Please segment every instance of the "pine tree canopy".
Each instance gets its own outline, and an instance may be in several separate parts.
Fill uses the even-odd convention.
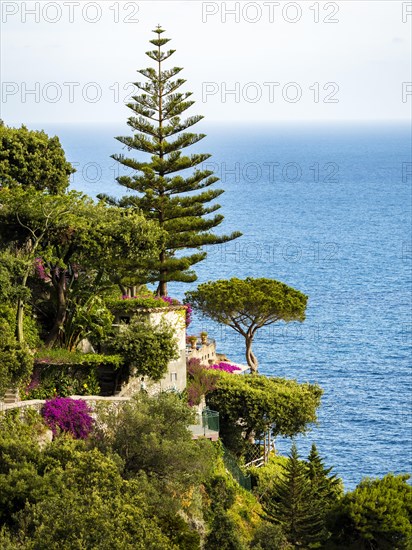
[[[167,281],[193,282],[197,277],[191,267],[204,259],[207,255],[202,246],[223,243],[241,236],[237,231],[229,235],[216,235],[211,231],[223,222],[224,217],[220,214],[209,216],[220,208],[219,204],[210,205],[224,190],[209,188],[219,179],[209,170],[204,170],[201,165],[210,158],[210,154],[183,154],[183,150],[199,142],[205,135],[186,131],[204,117],[197,115],[182,119],[179,117],[195,103],[190,98],[193,93],[178,91],[187,81],[177,76],[183,68],[177,67],[165,69],[162,64],[174,54],[175,50],[161,50],[171,40],[161,37],[165,30],[158,27],[153,31],[157,37],[149,41],[156,48],[145,53],[155,64],[155,68],[151,67],[137,71],[146,81],[134,83],[139,93],[127,106],[134,114],[127,119],[133,135],[115,138],[130,151],[134,150],[151,156],[148,157],[130,158],[122,154],[111,155],[114,159],[130,170],[132,175],[117,177],[118,183],[134,193],[115,202],[124,208],[138,208],[149,219],[156,220],[166,232],[165,242],[158,258],[152,262],[149,282],[158,282],[158,295],[167,295]],[[184,256],[175,253],[187,249],[199,249],[196,253]],[[180,171],[193,170],[183,176]],[[109,197],[104,197],[109,201],[113,202]]]

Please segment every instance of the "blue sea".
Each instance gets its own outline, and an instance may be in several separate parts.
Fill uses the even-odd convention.
[[[412,335],[411,270],[412,266],[411,209],[411,128],[398,124],[263,125],[257,126],[203,125],[197,131],[205,131],[207,137],[191,149],[212,154],[207,167],[214,169],[225,192],[219,199],[225,219],[218,231],[223,234],[239,229],[244,235],[235,241],[210,248],[208,259],[197,266],[198,282],[231,277],[272,277],[308,294],[307,318],[304,323],[278,324],[261,330],[257,335],[254,349],[259,360],[261,373],[317,383],[325,390],[317,425],[307,435],[296,438],[301,456],[307,455],[312,442],[316,442],[323,457],[343,479],[346,489],[353,489],[362,477],[412,471]],[[112,137],[128,133],[126,125],[111,126],[67,125],[41,125],[47,132],[59,135],[68,158],[78,168],[71,185],[93,196],[100,192],[120,197],[125,191],[115,183],[115,176],[128,173],[109,156],[116,152],[126,152]],[[218,341],[218,350],[237,362],[244,363],[244,341],[234,332],[197,316],[190,332],[205,330]],[[170,284],[169,294],[181,298],[194,285]],[[288,452],[291,441],[278,439],[277,445],[281,452]]]

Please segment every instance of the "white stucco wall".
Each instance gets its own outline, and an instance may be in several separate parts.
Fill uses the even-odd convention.
[[[154,312],[150,313],[150,320],[153,325],[157,325],[163,320],[174,327],[176,334],[179,358],[169,363],[167,372],[162,380],[158,384],[160,390],[175,389],[182,392],[186,387],[186,337],[185,308],[169,310],[165,312]]]
[[[167,371],[162,379],[158,382],[152,382],[146,377],[143,382],[144,386],[148,393],[153,394],[162,391],[173,390],[183,391],[186,387],[186,337],[185,308],[176,306],[169,308],[164,308],[153,311],[153,310],[142,311],[139,315],[148,315],[151,324],[155,326],[164,321],[171,325],[174,329],[176,335],[179,358],[169,363]],[[141,377],[130,377],[128,383],[123,386],[119,394],[121,396],[130,396],[139,391],[142,387],[142,381]]]

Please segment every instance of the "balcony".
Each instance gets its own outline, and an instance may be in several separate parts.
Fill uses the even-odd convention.
[[[206,408],[200,413],[196,413],[196,423],[189,426],[189,429],[192,433],[192,439],[206,438],[212,441],[217,441],[219,437],[219,413]]]
[[[215,340],[211,338],[207,338],[207,341],[203,343],[199,337],[194,348],[188,342],[186,345],[186,356],[187,360],[194,358],[199,359],[203,364],[207,365],[215,363],[217,359],[216,350],[216,344]]]

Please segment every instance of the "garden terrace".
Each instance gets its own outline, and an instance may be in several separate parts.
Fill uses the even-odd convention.
[[[216,350],[216,343],[214,339],[208,338],[206,343],[202,343],[201,339],[202,338],[198,337],[196,342],[193,346],[189,341],[190,337],[186,338],[186,354],[187,360],[194,358],[199,359],[202,363],[207,365],[215,363],[217,359]]]
[[[187,426],[192,435],[192,439],[198,439],[204,437],[213,441],[218,441],[219,437],[219,413],[205,408],[203,411],[196,413],[195,424]],[[114,407],[118,407],[130,401],[132,397],[110,396],[97,396],[91,395],[87,396],[81,395],[73,395],[69,398],[76,400],[81,400],[86,402],[93,411],[99,404],[104,403],[110,404]],[[30,400],[22,401],[7,404],[0,401],[0,413],[17,409],[22,412],[28,409],[33,409],[40,413],[41,410],[46,401],[41,399],[34,399]]]
[[[34,370],[30,382],[25,388],[21,388],[20,394],[22,399],[48,399],[57,395],[64,397],[75,394],[84,395],[97,395],[101,394],[105,384],[105,378],[110,371],[110,378],[116,378],[116,373],[120,371],[123,361],[122,355],[109,355],[90,353],[73,352],[63,349],[41,349],[36,352],[34,359]],[[102,395],[108,394],[104,390]]]

